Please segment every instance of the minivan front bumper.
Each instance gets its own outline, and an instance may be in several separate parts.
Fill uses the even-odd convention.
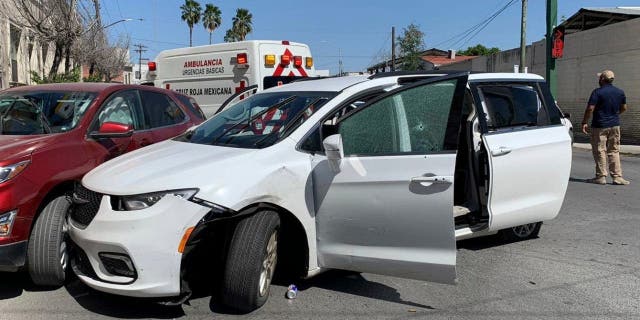
[[[178,250],[181,241],[187,229],[195,226],[212,209],[173,195],[167,195],[149,208],[132,211],[116,211],[112,209],[110,196],[104,195],[101,200],[98,212],[93,220],[85,228],[69,219],[69,234],[76,247],[77,252],[73,254],[72,263],[73,270],[84,283],[97,290],[120,295],[139,297],[174,297],[181,294],[180,269],[182,254]],[[114,268],[119,270],[128,268],[132,270],[131,274],[124,275],[120,272],[114,272]]]

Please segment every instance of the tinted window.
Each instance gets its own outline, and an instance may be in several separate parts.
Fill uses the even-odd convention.
[[[451,107],[456,86],[456,79],[421,86],[402,91],[376,102],[362,110],[354,113],[340,122],[338,131],[342,136],[344,155],[378,155],[412,153],[429,153],[442,151],[447,149],[445,142]]]
[[[69,130],[75,127],[95,98],[97,93],[86,92],[64,91],[19,91],[0,94],[0,134],[39,134],[51,132],[60,132]]]
[[[153,128],[174,125],[183,122],[185,118],[185,115],[175,102],[171,98],[164,94],[155,92],[141,90],[140,93],[142,100],[142,107],[145,120],[145,128]]]
[[[193,114],[197,116],[201,119],[203,120],[205,119],[205,115],[204,115],[194,99],[186,96],[176,94],[176,96],[184,106],[186,106]]]
[[[535,87],[527,85],[486,85],[479,87],[485,103],[487,111],[487,124],[490,129],[496,129],[515,126],[526,126],[547,125],[549,121],[541,100]]]
[[[140,109],[140,101],[136,90],[130,90],[128,91],[116,92],[107,99],[100,110],[97,117],[96,125],[94,125],[93,130],[98,130],[101,125],[106,122],[115,122],[130,125],[137,129],[141,128],[140,121],[135,119],[137,119],[136,114]]]

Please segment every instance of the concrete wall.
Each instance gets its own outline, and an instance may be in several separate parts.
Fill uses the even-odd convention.
[[[558,74],[558,90],[557,101],[564,111],[571,113],[574,126],[579,126],[590,94],[598,85],[596,74],[605,69],[613,70],[616,76],[613,84],[626,92],[629,111],[621,116],[622,143],[640,144],[640,18],[572,34],[566,36],[564,56],[556,61],[556,66]],[[578,134],[576,138],[586,140],[586,136]]]
[[[621,116],[622,143],[640,145],[640,17],[631,20],[567,35],[565,39],[564,57],[556,60],[558,83],[556,99],[563,111],[571,113],[571,119],[575,128],[579,129],[590,93],[598,86],[596,74],[605,69],[611,69],[616,75],[614,84],[626,92],[629,111]],[[444,70],[467,70],[485,72],[513,72],[513,66],[520,63],[519,47],[489,56],[453,64],[440,68]],[[544,76],[546,67],[545,53],[546,45],[544,40],[540,40],[527,47],[526,59],[529,72]],[[589,141],[587,136],[576,131],[576,141]]]

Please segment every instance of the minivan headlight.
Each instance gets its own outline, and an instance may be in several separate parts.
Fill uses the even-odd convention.
[[[166,195],[173,195],[189,201],[198,191],[198,189],[182,189],[180,190],[174,190],[150,193],[135,195],[114,197],[116,201],[112,205],[115,210],[122,211],[128,211],[139,210],[151,207]]]
[[[7,181],[13,178],[19,174],[28,166],[30,162],[29,160],[24,160],[26,161],[19,162],[11,165],[5,166],[0,166],[0,183],[6,182]]]

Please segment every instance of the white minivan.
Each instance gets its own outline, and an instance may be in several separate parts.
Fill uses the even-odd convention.
[[[266,90],[225,108],[220,114],[180,136],[112,160],[87,173],[74,195],[74,207],[68,219],[74,270],[82,281],[98,290],[126,296],[171,298],[181,302],[190,295],[194,272],[205,260],[212,265],[208,272],[220,278],[215,288],[224,304],[242,311],[251,311],[265,304],[275,267],[286,276],[311,277],[326,269],[342,269],[453,284],[456,278],[456,240],[498,233],[515,241],[537,236],[543,221],[555,218],[561,207],[568,183],[571,161],[571,140],[560,113],[542,77],[530,74],[446,74],[397,72],[369,76],[343,77],[298,82]]]
[[[173,49],[161,51],[154,61],[149,62],[149,75],[147,81],[153,82],[154,86],[173,90],[193,97],[202,109],[207,117],[212,116],[225,101],[233,97],[239,92],[244,91],[237,99],[244,98],[250,94],[245,89],[250,88],[260,91],[271,87],[285,84],[303,78],[316,76],[314,64],[310,49],[306,44],[288,41],[260,40],[250,40],[235,42]]]

